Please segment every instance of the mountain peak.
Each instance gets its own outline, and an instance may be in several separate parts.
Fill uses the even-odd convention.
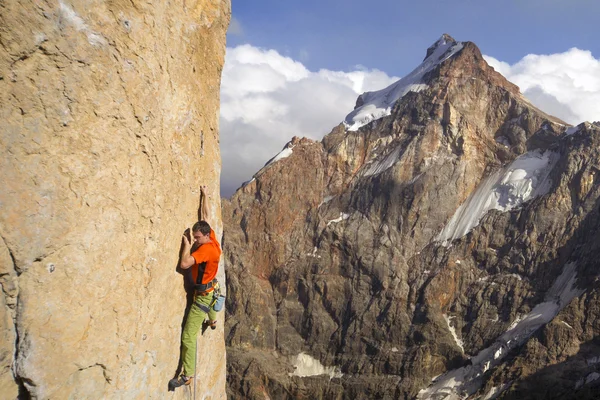
[[[430,46],[427,50],[426,56],[423,61],[427,60],[440,46],[453,45],[457,43],[457,41],[448,34],[444,33],[434,44]]]
[[[373,121],[391,114],[391,109],[397,101],[409,92],[418,92],[427,88],[429,84],[423,80],[426,74],[443,62],[456,54],[463,49],[464,43],[455,41],[451,36],[444,34],[438,41],[428,48],[427,55],[422,63],[410,73],[398,81],[387,87],[381,90],[372,92],[366,92],[360,95],[355,109],[345,117],[344,124],[349,131],[356,131],[361,127]]]

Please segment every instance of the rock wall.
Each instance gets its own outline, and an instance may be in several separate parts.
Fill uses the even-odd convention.
[[[0,3],[0,171],[0,284],[0,390],[2,397],[63,398],[167,398],[167,381],[174,376],[178,365],[181,327],[186,301],[183,279],[177,270],[182,231],[198,218],[200,184],[206,184],[214,197],[210,216],[219,237],[222,231],[218,195],[220,160],[218,141],[219,90],[225,47],[225,34],[230,16],[230,0],[141,1],[137,0],[10,0]],[[218,330],[200,337],[197,393],[207,398],[225,398],[225,351],[222,320]],[[175,396],[182,397],[189,389],[180,389]]]

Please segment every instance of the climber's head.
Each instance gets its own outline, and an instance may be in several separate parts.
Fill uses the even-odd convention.
[[[197,221],[193,226],[192,231],[192,235],[196,244],[204,244],[210,242],[210,236],[211,228],[209,224],[205,221]]]

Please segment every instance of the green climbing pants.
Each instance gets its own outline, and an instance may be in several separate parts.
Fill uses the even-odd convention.
[[[186,376],[190,376],[194,375],[195,371],[196,343],[198,332],[207,315],[196,303],[202,304],[205,308],[209,309],[208,316],[209,321],[216,320],[216,313],[211,306],[211,303],[213,299],[213,294],[212,292],[204,296],[196,296],[194,303],[192,305],[188,314],[182,337],[182,346],[183,374]]]

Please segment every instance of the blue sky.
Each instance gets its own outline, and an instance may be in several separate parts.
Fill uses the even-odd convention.
[[[422,60],[424,50],[445,32],[458,40],[475,42],[483,52],[508,63],[514,63],[529,53],[548,54],[566,51],[572,47],[589,50],[598,58],[600,54],[600,0],[537,0],[407,1],[376,0],[366,1],[336,0],[306,0],[300,1],[274,0],[238,1],[232,0],[232,15],[242,26],[242,35],[228,35],[228,47],[249,43],[255,46],[277,50],[281,54],[300,60],[311,70],[326,68],[334,70],[348,70],[357,65],[380,69],[392,75],[404,75]]]
[[[516,0],[410,1],[373,0],[369,1],[315,0],[232,0],[232,19],[227,38],[227,55],[222,77],[220,130],[222,162],[221,195],[228,198],[243,182],[248,180],[294,136],[308,137],[318,141],[353,110],[357,97],[363,92],[383,89],[409,73],[423,61],[427,48],[446,32],[457,40],[474,42],[494,68],[520,87],[523,94],[537,107],[572,124],[600,119],[600,0]]]

